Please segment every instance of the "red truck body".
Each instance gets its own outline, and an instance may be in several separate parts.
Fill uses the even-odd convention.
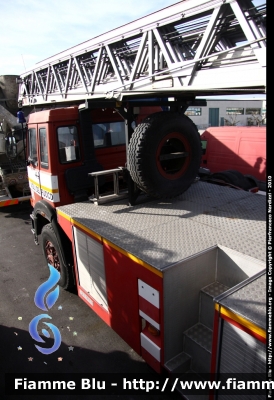
[[[246,210],[252,209],[255,195],[234,190],[196,180],[191,189],[181,197],[153,200],[143,197],[138,204],[129,206],[129,201],[100,202],[100,196],[94,196],[90,173],[105,173],[126,163],[125,127],[126,123],[116,109],[87,109],[81,112],[77,106],[36,112],[29,116],[27,140],[28,172],[32,198],[32,230],[36,245],[40,242],[47,265],[55,268],[60,273],[59,286],[65,289],[76,289],[79,297],[119,335],[158,373],[166,372],[171,375],[178,372],[195,371],[199,373],[215,373],[220,352],[218,338],[221,321],[212,324],[217,319],[211,294],[224,296],[236,286],[266,268],[261,249],[264,245],[263,224],[255,224],[257,245],[250,234],[242,235],[244,228],[251,232],[253,228],[246,228]],[[154,173],[157,179],[163,176],[167,164],[167,183],[183,172],[185,163],[199,169],[200,157],[200,136],[193,122],[186,117],[172,112],[168,114],[163,111],[152,114],[153,129],[148,130],[147,141],[156,133],[162,136],[153,152],[145,153],[141,144],[145,141],[142,135],[149,120],[140,123],[133,134],[140,133],[138,137],[131,137],[135,146],[137,160],[143,150],[143,157],[155,156]],[[215,139],[212,130],[205,132],[202,139],[207,141],[206,155],[213,161],[210,150],[216,150],[216,166],[218,170],[227,168],[224,161],[230,162],[229,167],[240,168],[242,164],[252,165],[256,160],[255,148],[261,153],[265,143],[258,133],[262,129],[248,128],[249,135],[240,136],[236,128],[215,129],[222,134]],[[263,325],[253,357],[265,357],[265,329]],[[264,205],[263,197],[258,195],[253,222],[258,222]],[[198,341],[192,339],[196,337],[205,337],[206,347]],[[253,344],[256,325],[247,340]],[[237,206],[240,200],[242,205],[240,215]],[[140,112],[139,119],[143,120],[144,112]],[[247,328],[243,325],[240,334]],[[240,162],[242,153],[246,157]],[[101,187],[110,183],[105,181]]]
[[[201,163],[201,167],[208,168],[213,173],[232,169],[240,172],[244,175],[251,175],[262,181],[266,181],[266,127],[245,127],[230,126],[228,127],[212,127],[207,129],[201,136],[203,151]]]

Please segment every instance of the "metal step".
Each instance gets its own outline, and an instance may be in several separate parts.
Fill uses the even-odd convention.
[[[200,296],[200,314],[199,321],[204,325],[211,329],[213,329],[214,307],[213,298],[224,292],[229,289],[228,287],[216,281],[205,287],[201,289]]]
[[[165,367],[170,374],[175,373],[184,373],[189,372],[191,368],[197,370],[193,367],[199,368],[199,365],[202,364],[202,371],[198,370],[196,372],[210,372],[210,369],[204,371],[206,362],[208,368],[210,368],[210,364],[212,340],[212,335],[214,311],[214,307],[213,298],[229,289],[228,287],[217,281],[216,281],[202,288],[200,292],[200,308],[199,323],[190,328],[185,332],[184,345],[184,352],[180,353],[165,364]],[[201,363],[200,359],[197,363],[196,358],[204,358],[205,363]],[[191,361],[193,357],[195,361]]]
[[[176,356],[167,362],[165,365],[166,370],[171,374],[174,373],[184,373],[190,370],[191,364],[191,357],[183,352],[181,353],[180,353]]]
[[[198,323],[192,327],[185,332],[184,333],[184,352],[192,357],[192,368],[195,372],[200,373],[210,373],[211,356],[212,336],[212,330],[200,323]]]

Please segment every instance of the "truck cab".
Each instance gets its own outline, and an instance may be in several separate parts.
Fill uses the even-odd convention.
[[[111,109],[98,109],[90,111],[90,122],[84,125],[85,132],[81,132],[78,106],[53,109],[30,114],[28,124],[28,173],[32,197],[31,202],[33,206],[39,201],[44,199],[54,207],[71,203],[78,199],[80,195],[88,197],[91,193],[93,182],[88,178],[87,173],[96,170],[109,169],[125,165],[126,160],[125,139],[125,128],[124,121],[118,113]],[[86,138],[89,137],[87,146]]]

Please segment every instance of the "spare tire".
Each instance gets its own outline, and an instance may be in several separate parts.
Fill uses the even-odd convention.
[[[187,190],[198,174],[201,157],[201,143],[199,134],[196,126],[186,115],[175,112],[160,112],[151,115],[138,125],[132,135],[128,148],[128,169],[133,180],[141,190],[154,197],[164,197],[169,198],[179,195]]]

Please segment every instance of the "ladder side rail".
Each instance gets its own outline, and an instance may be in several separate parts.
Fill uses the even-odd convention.
[[[213,40],[213,36],[216,22],[219,19],[221,6],[217,8],[215,8],[212,14],[202,39],[198,48],[195,55],[194,60],[198,60],[207,55],[206,52],[210,42]],[[193,66],[191,75],[190,76],[188,81],[188,85],[191,85],[193,78],[194,75],[196,71],[199,61],[196,61]]]
[[[146,91],[142,82],[150,80],[150,81],[154,78],[162,75],[162,71],[160,71],[155,73],[148,77],[143,77],[133,80],[129,85],[128,81],[121,86],[115,87],[110,91],[102,91],[94,92],[95,95],[99,95],[95,98],[109,98],[113,97],[109,94],[119,93],[129,95],[135,95],[134,90],[138,90],[141,83],[140,91],[145,93]],[[227,54],[232,51],[241,49],[249,44],[251,44],[267,39],[264,37],[253,41],[252,42],[221,51],[215,54],[211,54],[196,60],[191,60],[186,62],[182,65],[177,65],[169,69],[166,69],[165,72],[174,73],[182,71],[190,67],[193,68],[194,63],[198,63],[220,55]],[[157,90],[148,89],[149,93],[155,92],[155,96],[158,92],[163,93],[162,89],[157,92]],[[108,67],[102,63],[100,63],[101,69],[105,69]],[[78,98],[76,93],[76,99],[84,99],[80,92],[79,96]],[[188,90],[182,84],[181,90]],[[203,88],[196,88],[198,91]],[[29,94],[29,98],[34,95]],[[131,84],[131,88],[127,87]],[[176,87],[174,91],[178,90]],[[118,99],[118,94],[116,96]],[[237,91],[237,88],[234,90]],[[171,92],[171,89],[168,90]],[[103,70],[101,74],[103,74]]]
[[[98,53],[96,62],[93,74],[91,85],[91,92],[95,92],[94,91],[96,83],[96,80],[99,73],[101,62],[102,57],[103,49],[104,48],[100,47]]]
[[[258,31],[254,29],[254,25],[255,25],[254,21],[248,20],[245,14],[241,8],[239,3],[237,1],[236,3],[232,2],[231,7],[235,14],[246,36],[248,41],[252,41],[254,39],[258,38]],[[266,63],[265,57],[266,57],[264,54],[264,60],[262,60],[261,53],[262,53],[262,49],[266,50],[265,46],[263,46],[267,44],[263,40],[255,44],[255,43],[251,45],[251,49],[252,48],[257,59],[259,63],[262,62]],[[250,22],[252,21],[252,25]],[[259,44],[259,49],[258,47]]]
[[[97,49],[103,45],[111,45],[121,40],[121,37],[128,38],[138,35],[141,31],[143,32],[151,30],[151,25],[153,24],[158,27],[160,27],[172,21],[178,21],[182,19],[182,12],[184,13],[184,17],[188,15],[192,16],[204,10],[209,10],[214,8],[218,4],[220,5],[224,2],[221,0],[190,0],[186,1],[183,1],[172,6],[166,8],[150,15],[116,29],[115,29],[97,37],[65,51],[57,54],[35,65],[35,69],[40,69],[46,66],[55,64],[68,59],[72,56],[76,57],[93,49]],[[21,74],[22,77],[29,75],[31,71]],[[113,35],[113,31],[117,31],[117,35]],[[128,28],[132,25],[132,30]],[[233,0],[227,0],[228,3]],[[169,16],[167,14],[170,8]],[[157,18],[158,12],[160,17]],[[148,18],[147,25],[145,24]]]
[[[137,71],[137,76],[139,77],[144,75],[144,74],[147,70],[148,60],[149,62],[148,54],[148,50],[146,45],[142,54],[140,62],[139,67]]]
[[[262,60],[264,55],[257,53],[258,44],[253,39],[260,39],[262,43],[261,48],[265,47],[265,36],[261,36],[261,31],[252,18],[252,12],[242,11],[239,0],[229,0],[224,4],[219,0],[203,1],[199,6],[196,0],[190,0],[184,3],[195,5],[195,7],[186,7],[187,26],[193,30],[191,39],[193,43],[192,48],[195,63],[191,64],[184,60],[184,53],[180,49],[177,41],[181,38],[182,49],[184,45],[182,38],[187,36],[176,32],[175,23],[178,19],[170,25],[162,25],[162,29],[153,27],[144,33],[133,36],[132,41],[128,35],[129,42],[124,38],[122,43],[120,37],[116,47],[115,43],[111,44],[102,43],[99,48],[93,49],[93,53],[97,53],[97,59],[93,71],[81,61],[84,56],[73,54],[66,60],[59,60],[55,64],[49,65],[42,71],[36,69],[27,75],[23,74],[23,83],[20,89],[22,97],[27,97],[31,100],[34,96],[47,100],[49,95],[60,95],[60,101],[73,95],[77,98],[82,95],[95,95],[102,98],[106,94],[117,90],[116,82],[121,86],[130,84],[129,90],[146,89],[154,91],[150,84],[156,76],[154,70],[158,75],[169,73],[175,82],[173,86],[175,91],[182,87],[185,91],[185,85],[194,87],[193,82],[197,69],[201,70],[203,57],[211,54],[214,57],[222,54],[222,48],[232,45],[224,36],[220,41],[217,36],[224,33],[222,26],[226,21],[225,16],[221,11],[228,7],[233,11],[237,20],[236,25],[240,26],[247,40],[246,47],[250,46],[253,50],[259,64]],[[208,24],[203,28],[204,22],[200,21],[198,17],[205,14],[209,10],[213,11]],[[177,65],[188,77],[182,81],[176,72]],[[241,30],[233,25],[232,30],[239,36]],[[245,64],[248,60],[243,56],[242,60],[238,59],[238,63]],[[139,84],[143,77],[147,82],[141,88]],[[235,46],[225,49],[229,51],[241,48],[239,46]],[[109,79],[107,74],[111,72],[112,68],[115,74]],[[127,42],[129,46],[129,57],[124,56],[127,51]],[[231,56],[227,62],[236,63]],[[191,21],[190,17],[195,15],[198,19]],[[174,37],[169,34],[169,30],[172,34],[172,25],[174,29]],[[43,77],[45,73],[46,83],[44,84]],[[209,67],[214,68],[214,63]],[[81,86],[85,91],[80,91]]]
[[[47,69],[46,77],[46,81],[44,93],[44,98],[46,102],[47,100],[48,91],[50,79],[50,66],[48,66]]]
[[[116,49],[114,51],[115,62],[116,62],[118,66],[118,71],[120,68],[122,80],[123,83],[123,79],[125,79],[126,78],[128,73],[125,68],[126,67],[123,62],[123,58],[120,58],[118,53]]]
[[[241,8],[237,2],[232,2],[230,5],[236,16],[245,34],[248,41],[253,41],[254,39],[258,39],[257,35],[254,33],[257,32],[253,29],[251,27],[244,13]],[[254,48],[254,45],[251,46]]]
[[[64,95],[67,96],[69,83],[69,78],[71,74],[72,64],[72,58],[70,58],[69,61],[68,65],[67,74],[65,82],[64,91]]]
[[[76,56],[74,59],[74,60],[76,67],[77,71],[83,86],[87,94],[88,92],[88,88],[87,88],[85,80],[82,73],[81,68],[79,64],[79,62]]]
[[[262,37],[262,38],[237,46],[221,51],[218,53],[210,54],[208,55],[195,60],[191,60],[186,62],[182,65],[177,65],[169,69],[166,69],[166,72],[174,72],[180,70],[182,70],[199,62],[201,62],[217,56],[218,55],[222,55],[245,47],[254,43],[260,42],[261,41],[266,40],[266,37]],[[143,77],[143,78],[136,79],[136,80],[132,82],[132,84],[141,82],[142,81],[148,79],[147,77]],[[115,88],[114,91],[121,91],[122,87],[130,85],[127,82],[125,85],[121,86]],[[162,72],[161,70],[160,72],[154,73],[150,78],[154,77],[159,76],[163,73]]]
[[[148,33],[148,60],[149,68],[148,73],[149,71],[149,76],[153,75],[153,74],[155,71],[155,66],[154,64],[155,56],[154,39],[152,30],[151,29]]]
[[[109,45],[104,46],[106,47],[107,53],[112,66],[115,72],[117,78],[121,85],[122,83],[123,85],[123,80],[116,62],[116,60],[112,51]]]
[[[167,63],[168,68],[171,68],[174,62],[168,49],[163,39],[161,34],[157,28],[156,27],[153,31],[154,35],[157,40],[159,46],[165,59]]]
[[[130,77],[128,82],[130,86],[128,87],[132,88],[132,87],[131,83],[135,80],[138,68],[139,67],[142,55],[143,52],[146,44],[147,36],[147,32],[145,32],[142,36],[141,40],[137,53],[134,65],[133,65]]]
[[[219,5],[223,4],[223,0],[183,0],[175,4],[138,19],[134,21],[112,30],[98,36],[66,50],[44,60],[36,64],[34,68],[40,68],[46,65],[55,63],[64,59],[68,59],[72,55],[77,56],[83,54],[87,51],[98,48],[99,46],[107,44],[109,45],[121,40],[121,38],[126,38],[133,37],[139,34],[141,29],[143,33],[151,29],[152,25],[158,27],[166,25],[172,22],[181,20],[183,14],[185,16],[190,15],[194,15],[201,12],[201,10],[209,10]],[[28,71],[24,73],[20,76],[25,76],[32,71]],[[226,0],[227,3],[235,0]]]

